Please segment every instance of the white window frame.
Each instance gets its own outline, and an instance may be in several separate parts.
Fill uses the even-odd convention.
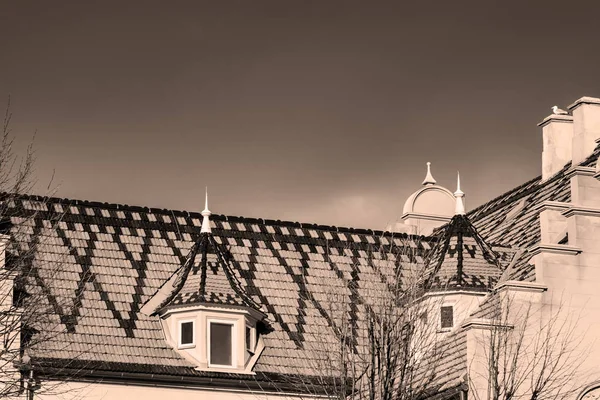
[[[245,336],[245,340],[244,344],[245,350],[252,354],[254,354],[256,349],[256,329],[250,324],[246,323],[245,325],[246,329],[249,329],[250,337],[250,342],[251,348],[249,348],[245,345],[247,344],[246,340],[246,336],[247,332],[246,331],[244,332]]]
[[[178,348],[181,349],[194,348],[196,345],[196,323],[195,319],[182,319],[177,322],[178,326],[177,332],[178,336],[177,340],[178,344]],[[182,344],[182,323],[192,323],[192,343]]]
[[[228,368],[230,369],[237,368],[237,351],[236,351],[238,343],[237,342],[237,321],[233,320],[213,318],[207,318],[207,360],[209,368],[211,367],[218,368]],[[230,365],[215,364],[211,363],[211,324],[213,323],[231,325],[232,329],[231,346],[231,356],[232,364]]]

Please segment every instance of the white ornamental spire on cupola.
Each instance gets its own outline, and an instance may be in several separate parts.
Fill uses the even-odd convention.
[[[464,196],[465,195],[460,188],[460,176],[458,172],[457,175],[457,189],[454,194],[456,201],[455,215],[465,215]]]
[[[208,194],[207,189],[206,187],[205,200],[205,207],[201,214],[203,218],[201,229],[201,233],[211,233],[210,220],[209,218],[212,214],[210,210],[208,208]]]
[[[436,184],[437,181],[434,179],[431,173],[431,168],[430,170],[431,163],[429,162],[427,162],[427,173],[425,178],[422,184],[425,185],[431,185]]]

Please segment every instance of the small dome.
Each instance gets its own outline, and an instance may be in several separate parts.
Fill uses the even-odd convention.
[[[418,190],[409,197],[404,204],[403,215],[410,214],[430,215],[441,216],[446,216],[450,217],[454,215],[456,200],[454,195],[447,189],[437,184],[431,173],[431,163],[428,161],[426,178],[423,182],[423,187]]]
[[[403,210],[403,214],[409,214],[413,213],[431,215],[446,216],[450,217],[454,215],[455,211],[455,205],[456,201],[454,195],[447,189],[441,186],[435,184],[423,187],[411,195],[405,202]]]

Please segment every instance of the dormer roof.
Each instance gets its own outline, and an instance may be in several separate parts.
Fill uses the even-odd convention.
[[[241,283],[237,278],[229,262],[231,255],[225,247],[218,243],[215,237],[209,232],[202,232],[199,238],[192,247],[184,263],[147,302],[141,310],[150,315],[157,314],[166,309],[181,306],[204,305],[235,306],[242,306],[255,310],[264,316],[262,309],[245,291]]]
[[[425,270],[426,288],[432,289],[487,290],[493,287],[516,252],[509,248],[492,248],[479,234],[466,215],[458,214],[453,217],[449,223],[438,230],[439,239]]]

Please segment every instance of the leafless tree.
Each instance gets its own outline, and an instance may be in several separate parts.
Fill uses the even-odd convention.
[[[434,364],[443,358],[441,352],[446,349],[439,345],[439,327],[437,317],[443,296],[424,297],[423,284],[424,264],[431,250],[430,243],[418,237],[403,235],[393,237],[389,235],[380,237],[382,245],[376,248],[369,247],[367,254],[350,267],[351,273],[338,273],[338,279],[327,280],[327,286],[323,293],[314,294],[323,308],[327,326],[318,327],[318,332],[304,332],[307,339],[304,345],[306,356],[298,374],[292,378],[298,389],[311,394],[318,393],[336,399],[380,400],[416,400],[424,397],[436,378]],[[336,251],[330,251],[323,266],[334,271],[341,270]],[[346,248],[350,254],[356,244],[348,244]],[[357,270],[361,271],[360,279],[356,279]]]
[[[467,328],[459,325],[450,332],[440,331],[439,317],[444,295],[443,288],[433,291],[423,286],[427,262],[432,252],[416,251],[414,238],[403,236],[397,246],[382,247],[362,258],[360,287],[346,274],[339,274],[340,279],[328,280],[328,289],[319,299],[327,308],[328,325],[320,327],[305,344],[306,357],[301,372],[292,379],[298,388],[310,394],[319,393],[336,399],[380,400],[419,400],[431,398],[444,398],[468,391],[469,397],[478,400],[556,400],[565,398],[578,389],[573,384],[581,373],[581,364],[585,360],[586,348],[576,314],[560,301],[552,305],[542,303],[541,293],[525,294],[521,291],[491,291],[473,316],[478,326],[475,330],[476,344],[468,342],[476,357],[467,356]],[[467,369],[461,371],[453,382],[444,381],[444,375],[461,366],[451,364],[456,360],[458,341],[464,341],[464,353],[459,357],[469,357]],[[336,257],[325,260],[337,271]],[[377,279],[366,278],[373,271]]]
[[[574,383],[582,378],[581,364],[585,361],[588,347],[585,343],[585,334],[581,329],[579,314],[566,305],[562,297],[552,304],[542,304],[540,294],[535,295],[506,291],[490,295],[482,309],[482,319],[476,335],[477,349],[471,363],[469,385],[470,396],[477,400],[550,400],[567,398],[579,389]]]
[[[63,390],[60,384],[47,383],[41,388],[35,374],[36,360],[33,349],[43,349],[59,335],[64,334],[65,326],[56,313],[55,307],[72,308],[73,299],[66,301],[67,296],[57,296],[61,291],[61,287],[53,286],[53,282],[59,282],[65,272],[63,267],[66,254],[60,254],[56,251],[46,251],[42,257],[39,250],[43,247],[47,250],[55,244],[53,235],[49,234],[61,220],[62,212],[48,213],[41,218],[45,197],[34,198],[29,195],[37,182],[34,177],[35,154],[32,140],[21,156],[15,150],[15,136],[10,128],[11,116],[9,99],[0,134],[0,265],[0,337],[2,341],[0,348],[0,398],[36,393],[59,393]],[[62,364],[67,369],[69,362]],[[47,348],[47,354],[53,352]],[[50,195],[50,182],[48,189]]]

